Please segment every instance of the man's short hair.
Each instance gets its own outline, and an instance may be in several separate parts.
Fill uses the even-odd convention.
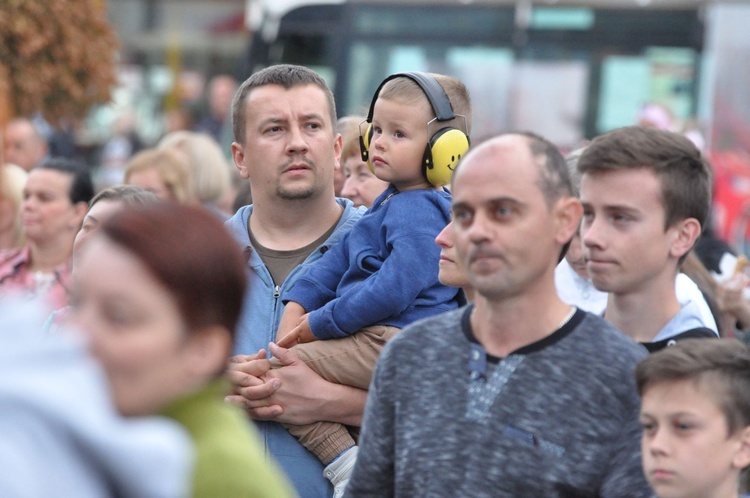
[[[526,138],[530,152],[539,170],[539,177],[537,184],[543,194],[546,203],[549,208],[560,198],[566,196],[573,196],[573,191],[566,161],[557,147],[550,141],[532,132],[522,131],[502,134],[498,136],[517,135]],[[453,175],[454,179],[465,158],[456,166]]]
[[[94,195],[94,189],[92,179],[88,168],[82,164],[68,159],[60,158],[51,158],[44,161],[34,169],[47,169],[61,172],[70,175],[72,179],[70,190],[68,194],[72,205],[81,202],[88,204]]]
[[[556,200],[564,196],[574,196],[567,164],[558,147],[548,140],[532,132],[523,131],[517,134],[527,138],[531,153],[539,169],[539,176],[538,185],[544,196],[548,207],[552,206]]]
[[[589,144],[579,159],[578,169],[581,174],[594,174],[607,171],[634,169],[647,169],[653,171],[661,181],[661,201],[665,210],[665,230],[679,221],[689,218],[695,218],[703,228],[710,212],[712,176],[710,167],[702,157],[700,152],[690,140],[677,133],[639,126],[631,126],[614,130],[596,138]]]
[[[465,116],[466,120],[467,133],[471,132],[473,114],[469,92],[465,85],[457,78],[443,74],[427,73],[437,81],[446,93],[455,114]],[[397,101],[408,105],[412,105],[418,102],[429,102],[424,92],[418,84],[408,77],[399,77],[386,82],[377,97]],[[463,130],[463,123],[452,125],[452,126]],[[434,117],[434,109],[432,112]]]
[[[636,368],[635,374],[638,393],[642,396],[647,389],[653,385],[666,382],[689,381],[705,385],[725,417],[730,435],[741,429],[750,425],[750,349],[743,343],[735,339],[686,339],[646,357]]]
[[[271,66],[255,73],[241,84],[232,101],[232,119],[234,138],[237,143],[244,144],[245,139],[246,113],[246,99],[253,89],[264,86],[273,85],[278,85],[288,90],[292,87],[306,85],[315,85],[325,93],[328,104],[332,127],[336,122],[336,108],[333,94],[323,78],[315,72],[303,66],[284,64]]]

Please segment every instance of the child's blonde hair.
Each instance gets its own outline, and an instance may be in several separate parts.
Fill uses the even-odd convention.
[[[445,92],[451,104],[455,114],[464,116],[466,120],[467,134],[471,133],[472,117],[471,101],[468,90],[460,80],[454,77],[440,74],[428,73],[438,82]],[[397,101],[409,105],[425,101],[429,102],[425,93],[419,85],[411,79],[405,76],[395,78],[385,83],[379,93],[378,98]],[[462,129],[463,124],[461,123],[453,127]]]

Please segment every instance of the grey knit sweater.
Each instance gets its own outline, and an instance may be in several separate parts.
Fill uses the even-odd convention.
[[[565,326],[543,340],[520,349],[503,359],[489,357],[475,340],[468,319],[471,308],[464,308],[409,325],[385,348],[374,374],[364,419],[358,461],[347,490],[347,497],[403,496],[408,497],[640,497],[653,496],[641,470],[640,451],[639,403],[633,380],[633,368],[647,352],[597,316],[579,310]]]

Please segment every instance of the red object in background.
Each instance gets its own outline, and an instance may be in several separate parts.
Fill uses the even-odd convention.
[[[745,241],[750,238],[750,154],[741,149],[721,151],[714,151],[708,154],[714,173],[713,226],[717,235],[734,247],[744,252]]]

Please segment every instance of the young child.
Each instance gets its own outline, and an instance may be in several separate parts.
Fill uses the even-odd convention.
[[[390,184],[376,200],[371,208],[340,243],[330,249],[295,285],[282,299],[286,306],[277,334],[280,346],[289,347],[299,343],[310,343],[294,347],[294,352],[327,380],[364,389],[368,388],[375,362],[384,344],[399,330],[413,321],[457,308],[462,300],[459,290],[440,284],[438,280],[439,247],[433,241],[450,220],[450,193],[441,187],[450,180],[450,174],[460,158],[468,149],[468,125],[471,115],[468,91],[460,81],[452,77],[422,73],[404,73],[388,77],[375,93],[367,121],[369,126],[362,141],[362,155],[378,178]],[[344,425],[323,422],[305,426],[285,426],[327,466],[324,473],[334,484],[335,496],[342,494],[356,459],[355,441]],[[433,174],[440,169],[446,174],[436,180]]]
[[[731,339],[704,340],[687,339],[647,357],[636,367],[636,379],[638,391],[642,398],[641,421],[643,429],[642,442],[643,469],[649,482],[659,498],[709,497],[736,498],[738,494],[738,481],[741,471],[750,464],[750,350],[741,342]]]

